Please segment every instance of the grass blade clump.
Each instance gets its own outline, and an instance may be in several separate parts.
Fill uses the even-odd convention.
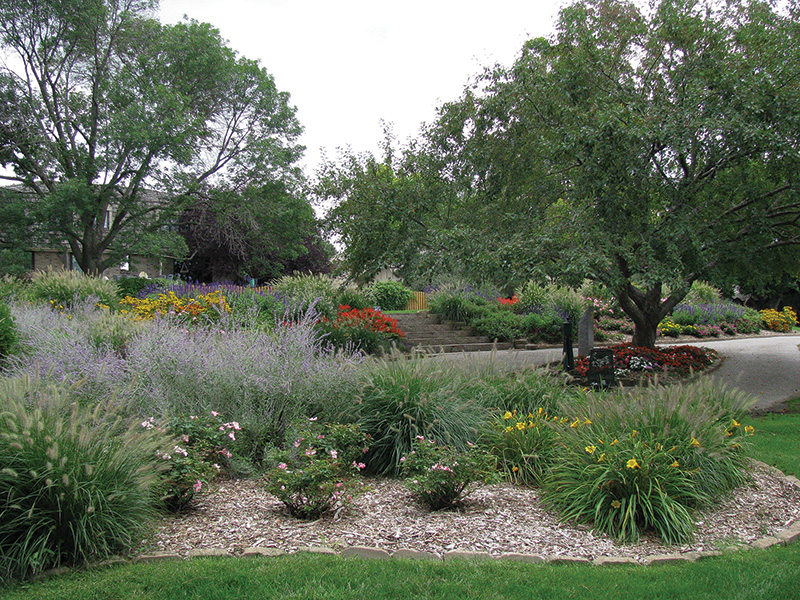
[[[158,476],[156,451],[164,441],[157,431],[147,431],[137,423],[124,418],[118,407],[108,404],[88,407],[69,402],[69,394],[56,387],[20,377],[0,380],[0,400],[4,409],[0,416],[0,568],[3,576],[25,578],[50,567],[79,563],[91,558],[104,557],[133,546],[138,541],[143,525],[152,513],[154,487]]]
[[[395,475],[399,469],[400,459],[411,451],[412,445],[417,436],[436,439],[438,443],[460,449],[467,448],[467,442],[474,442],[488,414],[486,408],[469,393],[469,378],[466,372],[453,363],[418,357],[406,360],[395,357],[392,359],[375,362],[369,370],[365,384],[359,398],[360,423],[363,431],[371,436],[372,440],[365,461],[370,472]]]
[[[746,481],[746,457],[742,447],[753,428],[740,424],[751,401],[745,395],[708,380],[692,384],[642,388],[630,392],[590,393],[581,401],[565,402],[561,413],[573,415],[567,420],[560,419],[559,454],[544,482],[543,498],[566,519],[594,523],[596,528],[622,541],[636,541],[643,531],[654,531],[667,543],[683,543],[691,540],[693,528],[691,511]]]

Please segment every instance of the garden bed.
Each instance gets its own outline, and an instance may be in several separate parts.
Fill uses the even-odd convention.
[[[154,526],[153,534],[141,548],[141,553],[168,552],[186,556],[190,551],[214,548],[237,554],[250,547],[271,548],[292,552],[311,547],[324,547],[337,550],[350,546],[378,547],[389,552],[404,549],[432,552],[440,555],[453,550],[490,553],[494,557],[507,552],[546,556],[571,556],[592,559],[602,556],[625,557],[640,561],[651,555],[727,549],[751,543],[765,536],[776,534],[800,518],[800,490],[774,470],[758,464],[751,471],[752,485],[741,486],[711,509],[696,514],[696,536],[692,543],[679,546],[664,545],[655,537],[645,536],[638,543],[621,545],[608,536],[594,533],[589,526],[559,522],[555,514],[543,508],[537,489],[505,484],[482,486],[470,495],[461,510],[431,512],[413,501],[409,491],[401,482],[391,479],[365,479],[365,490],[346,511],[310,522],[289,516],[281,503],[265,491],[263,482],[256,480],[221,481],[188,513],[166,517]]]

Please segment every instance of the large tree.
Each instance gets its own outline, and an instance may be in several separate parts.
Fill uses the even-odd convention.
[[[202,186],[223,182],[231,189],[280,182],[288,188],[296,187],[300,174],[294,164],[303,151],[296,143],[301,130],[286,94],[277,90],[273,78],[255,62],[236,55],[210,25],[189,21],[168,27],[151,18],[157,0],[20,0],[0,3],[0,43],[8,58],[0,70],[0,164],[9,169],[0,176],[28,191],[28,216],[55,241],[66,240],[81,269],[89,273],[102,271],[134,248],[136,240],[170,237],[164,226],[183,208],[176,199],[191,198]]]
[[[492,69],[458,101],[444,106],[428,137],[429,153],[443,160],[443,172],[457,188],[475,241],[473,252],[488,240],[494,246],[499,266],[510,264],[517,270],[571,276],[581,273],[608,284],[635,325],[634,345],[653,346],[658,323],[679,303],[697,277],[732,283],[738,278],[765,278],[797,258],[800,245],[800,11],[797,2],[662,0],[646,10],[622,0],[584,0],[562,9],[554,37],[528,41],[513,67]],[[672,292],[663,297],[664,283]]]

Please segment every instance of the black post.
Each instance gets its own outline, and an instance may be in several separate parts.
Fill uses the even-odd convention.
[[[574,368],[574,358],[572,340],[572,325],[568,322],[563,322],[563,337],[564,341],[563,348],[563,363],[565,371],[572,371]]]

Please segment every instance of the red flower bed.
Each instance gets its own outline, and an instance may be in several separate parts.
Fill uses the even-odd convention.
[[[354,309],[347,305],[340,305],[335,319],[332,323],[332,328],[346,328],[350,327],[361,328],[371,331],[383,333],[400,338],[404,336],[404,332],[399,329],[397,320],[372,308],[358,309]],[[323,318],[322,321],[328,321]]]
[[[685,345],[654,348],[635,347],[628,343],[609,347],[614,351],[615,369],[629,369],[644,373],[641,369],[631,368],[631,358],[644,359],[653,365],[652,373],[664,372],[685,375],[693,371],[700,371],[711,365],[717,357],[717,352],[712,349]],[[586,376],[589,363],[589,357],[580,357],[576,360],[575,371],[579,376]]]

